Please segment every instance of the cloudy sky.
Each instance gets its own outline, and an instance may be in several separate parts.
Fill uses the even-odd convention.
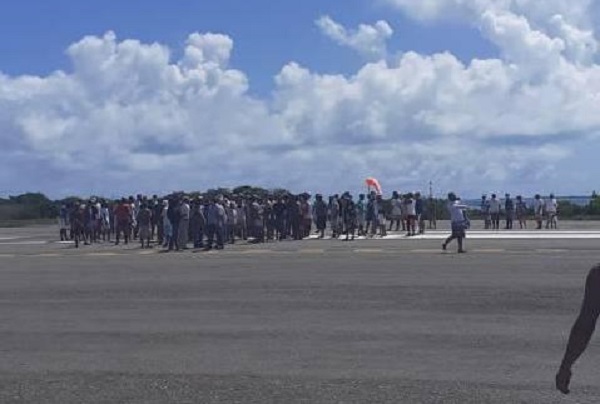
[[[591,0],[320,0],[289,1],[269,0],[137,0],[113,2],[23,0],[3,5],[0,26],[0,196],[38,190],[53,196],[164,192],[246,184],[325,192],[360,189],[367,175],[379,178],[385,190],[426,190],[431,180],[438,194],[452,189],[471,198],[485,192],[587,194],[600,187],[600,55],[595,29],[600,21],[599,2]]]

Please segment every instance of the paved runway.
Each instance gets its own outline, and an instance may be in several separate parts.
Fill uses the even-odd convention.
[[[51,229],[0,230],[0,403],[453,403],[600,403],[600,352],[596,337],[575,370],[572,396],[564,398],[553,391],[553,377],[582,296],[584,276],[598,260],[598,239],[468,239],[469,254],[441,253],[439,240],[304,241],[253,246],[239,245],[220,253],[187,252],[166,254],[136,248],[101,245],[77,250],[62,244],[7,244],[10,240],[43,241]]]

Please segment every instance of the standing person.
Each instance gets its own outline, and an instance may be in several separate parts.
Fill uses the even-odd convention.
[[[148,206],[145,203],[140,206],[137,217],[138,229],[138,234],[142,250],[144,247],[144,239],[146,242],[146,248],[150,248],[151,229],[152,223],[152,212]]]
[[[464,211],[467,209],[467,206],[462,204],[454,193],[448,193],[448,202],[447,206],[451,219],[451,225],[452,233],[442,245],[442,249],[446,251],[448,244],[456,239],[458,244],[458,253],[465,253],[463,242],[466,236],[466,231],[468,224]]]
[[[90,200],[84,207],[84,235],[85,245],[89,245],[95,241],[94,239],[96,222],[94,208]]]
[[[490,202],[489,200],[492,228],[494,230],[499,230],[501,210],[501,202],[498,200],[496,195],[492,194]]]
[[[104,242],[111,242],[111,225],[110,210],[107,203],[103,201],[101,208],[100,215],[101,213],[101,226],[102,238]]]
[[[435,200],[432,195],[428,199],[428,203],[427,210],[429,218],[429,229],[437,230],[437,205]]]
[[[526,204],[523,200],[522,196],[518,195],[516,198],[516,203],[515,210],[517,219],[519,222],[520,229],[526,229],[527,227],[527,212],[528,208]]]
[[[550,194],[549,198],[545,201],[546,223],[546,229],[557,229],[558,202],[553,194]]]
[[[418,232],[421,235],[425,233],[425,205],[420,192],[416,192],[415,197],[415,211],[417,216]]]
[[[167,248],[171,243],[173,235],[173,230],[171,222],[170,222],[168,213],[169,211],[169,201],[164,199],[163,204],[163,208],[161,213],[163,232],[163,242],[162,244],[163,248]]]
[[[323,196],[317,193],[315,202],[313,206],[313,215],[315,222],[317,230],[319,233],[319,238],[322,239],[324,238],[327,225],[327,210],[328,212],[327,204],[323,200]]]
[[[157,195],[153,195],[152,200],[149,202],[148,207],[152,212],[151,236],[151,239],[154,240],[157,233],[158,228],[158,224],[161,220],[160,219],[160,204]]]
[[[414,194],[410,193],[406,195],[404,204],[405,206],[407,220],[406,218],[407,237],[416,236],[416,223],[417,217],[415,200],[413,195]]]
[[[68,237],[69,221],[69,215],[67,207],[65,204],[62,204],[59,213],[59,230],[60,240],[64,242],[64,241],[68,241]]]
[[[303,226],[302,238],[306,238],[310,236],[312,225],[313,218],[312,215],[312,207],[310,201],[310,195],[305,194],[302,201],[301,208],[301,213]]]
[[[507,193],[505,196],[505,204],[506,226],[506,230],[509,230],[513,229],[513,223],[515,211],[515,206],[513,201],[511,198],[510,194]]]
[[[346,192],[345,197],[344,209],[342,213],[343,215],[344,229],[346,238],[344,239],[347,241],[355,239],[356,221],[356,207],[354,203],[352,195]]]
[[[398,232],[400,227],[400,221],[404,219],[402,217],[403,211],[402,206],[403,202],[400,197],[397,191],[393,191],[392,198],[390,202],[391,206],[391,212],[389,230],[391,232],[395,222],[396,226],[395,231]]]
[[[179,199],[177,196],[173,196],[169,203],[168,211],[167,212],[168,218],[171,224],[172,236],[169,241],[168,251],[173,251],[173,249],[180,252],[179,236],[180,232],[179,228],[181,219],[181,204]]]
[[[340,208],[339,201],[336,194],[330,200],[329,212],[332,231],[332,238],[335,239],[339,238],[340,220]]]
[[[481,204],[480,206],[481,210],[481,214],[483,218],[484,222],[484,229],[487,230],[491,229],[492,226],[492,222],[490,208],[490,203],[487,199],[487,195],[483,195],[481,199]]]
[[[382,238],[387,236],[385,207],[384,207],[382,195],[377,195],[375,198],[374,208],[377,227],[379,231]]]
[[[73,206],[70,217],[71,229],[72,237],[75,243],[75,247],[79,249],[80,240],[84,240],[87,244],[85,233],[85,205],[81,204],[81,205],[76,201]]]
[[[366,206],[366,220],[365,235],[372,237],[376,233],[377,229],[377,217],[375,197],[375,193],[369,193],[368,200]]]
[[[153,211],[153,219],[155,226],[156,231],[153,235],[153,240],[155,235],[157,240],[158,245],[162,245],[164,242],[164,222],[162,213],[164,208],[163,202],[157,200]]]
[[[539,194],[536,194],[534,200],[534,214],[537,225],[536,229],[541,230],[542,228],[544,209],[545,202],[544,201]]]
[[[238,212],[236,204],[233,202],[229,202],[229,208],[226,213],[227,213],[228,225],[229,229],[229,240],[226,240],[231,244],[235,244],[236,231],[235,230],[238,226]]]
[[[178,232],[178,244],[181,249],[186,250],[188,242],[189,234],[190,215],[191,209],[189,203],[189,198],[185,197],[180,205],[180,216]]]
[[[401,213],[401,222],[402,232],[409,231],[407,227],[408,217],[407,207],[406,202],[406,198],[408,194],[403,195],[401,194],[400,193],[399,197]]]
[[[586,349],[594,332],[597,321],[600,314],[600,265],[596,265],[589,273],[586,280],[583,303],[581,307],[579,315],[571,330],[566,350],[556,377],[556,388],[564,394],[568,394],[572,373],[572,367]]]
[[[280,197],[274,205],[273,208],[273,212],[275,216],[276,237],[280,242],[286,238],[286,224],[287,208],[287,204],[285,203],[285,199]]]
[[[217,224],[216,228],[217,244],[216,249],[220,250],[224,249],[225,237],[225,228],[227,224],[228,219],[224,204],[222,199],[218,199],[215,203],[216,210],[217,214]]]
[[[365,236],[366,234],[365,230],[366,214],[366,210],[365,195],[360,193],[358,202],[356,204],[357,221],[358,227],[358,236]]]
[[[122,198],[120,203],[115,207],[114,213],[116,225],[116,238],[115,245],[119,245],[120,239],[121,234],[123,234],[124,242],[127,245],[129,241],[130,234],[131,220],[131,206],[125,198]]]
[[[254,243],[264,243],[265,239],[264,234],[264,211],[261,201],[257,198],[253,198],[250,205],[253,231]],[[298,237],[300,233],[296,233],[296,237]]]
[[[190,209],[190,227],[192,235],[192,239],[193,245],[195,249],[203,248],[203,233],[204,223],[203,206],[200,197],[196,197],[192,202]]]

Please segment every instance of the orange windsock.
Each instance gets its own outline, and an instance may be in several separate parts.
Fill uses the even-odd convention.
[[[382,195],[382,189],[378,180],[374,178],[370,177],[366,179],[365,182],[369,189],[374,188],[378,195]]]

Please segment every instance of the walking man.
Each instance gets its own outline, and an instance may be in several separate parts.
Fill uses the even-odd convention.
[[[462,204],[461,203],[454,193],[448,193],[448,209],[450,214],[452,234],[446,239],[441,248],[446,251],[448,244],[456,239],[458,244],[458,253],[460,254],[465,253],[463,242],[466,236],[466,230],[468,227],[468,223],[464,212],[467,208],[467,206]]]

